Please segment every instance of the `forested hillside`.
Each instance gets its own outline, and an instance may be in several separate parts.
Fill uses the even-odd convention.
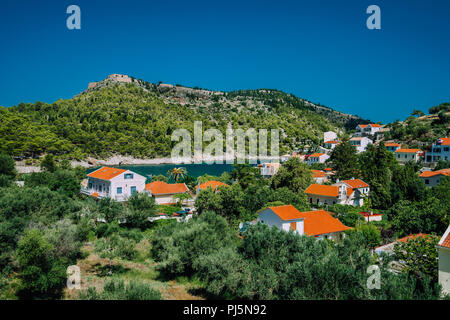
[[[50,104],[39,102],[33,103],[22,103],[9,108],[0,108],[0,151],[15,156],[35,156],[48,153],[67,158],[82,159],[87,157],[104,158],[115,154],[128,155],[135,157],[168,157],[175,142],[171,142],[171,133],[178,128],[184,128],[193,132],[193,121],[203,121],[203,129],[217,128],[224,133],[227,127],[247,129],[251,128],[280,129],[281,152],[287,152],[305,145],[314,145],[320,143],[323,131],[334,130],[343,130],[365,121],[355,116],[347,115],[322,106],[318,106],[289,94],[274,90],[247,90],[231,92],[221,92],[161,84],[153,84],[126,76],[116,79],[113,75],[102,81],[90,84],[87,90],[71,99],[56,101]]]

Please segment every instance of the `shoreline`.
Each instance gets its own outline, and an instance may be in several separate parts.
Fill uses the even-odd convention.
[[[153,165],[176,164],[182,165],[185,164],[209,164],[213,164],[221,160],[223,164],[227,164],[227,161],[234,163],[236,163],[237,157],[215,156],[191,158],[178,158],[172,159],[171,157],[161,158],[144,159],[125,156],[120,156],[116,155],[105,159],[88,158],[80,161],[76,160],[71,161],[71,165],[74,167],[79,166],[86,168],[92,168],[100,166],[112,166],[135,165]],[[16,163],[16,170],[20,173],[25,173],[40,172],[40,166],[23,165],[21,160]],[[269,156],[261,157],[247,157],[244,159],[253,160],[263,160],[267,161],[276,160],[280,161],[280,157]]]

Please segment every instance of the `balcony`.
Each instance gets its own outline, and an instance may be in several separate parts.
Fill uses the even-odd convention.
[[[95,193],[96,195],[95,197],[99,199],[106,198],[112,198],[113,200],[120,201],[126,201],[127,197],[124,195],[117,195],[112,197],[110,193],[95,191],[94,189],[90,189],[82,187],[80,190],[81,193],[90,196],[94,196]]]

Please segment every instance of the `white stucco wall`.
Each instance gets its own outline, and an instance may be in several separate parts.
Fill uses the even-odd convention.
[[[258,221],[265,223],[270,226],[275,226],[280,229],[288,232],[290,229],[290,225],[292,222],[296,222],[296,229],[297,233],[302,234],[304,233],[304,223],[303,219],[287,220],[281,220],[281,218],[270,209],[268,208],[259,213]]]
[[[449,294],[450,294],[450,248],[447,248],[439,247],[439,271],[438,275],[439,283],[442,287],[444,293]]]

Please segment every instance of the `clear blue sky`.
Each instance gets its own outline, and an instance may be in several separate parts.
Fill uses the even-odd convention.
[[[235,0],[183,1],[148,1],[18,0],[1,0],[0,8],[0,105],[9,106],[24,102],[46,101],[52,102],[60,98],[70,98],[86,88],[89,82],[100,80],[113,73],[123,73],[152,82],[162,82],[222,90],[261,88],[275,88],[330,107],[377,121],[387,122],[406,118],[415,107],[426,111],[430,107],[450,99],[450,0],[421,1],[411,0],[384,1],[379,0],[255,1]],[[81,7],[82,30],[67,30],[66,25],[66,9],[72,3]],[[376,3],[381,9],[381,30],[367,30],[366,25],[366,7]]]

